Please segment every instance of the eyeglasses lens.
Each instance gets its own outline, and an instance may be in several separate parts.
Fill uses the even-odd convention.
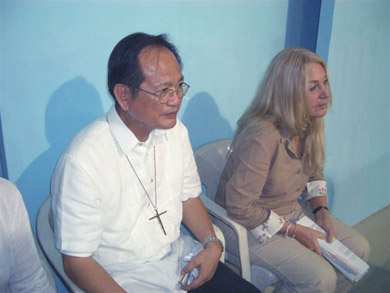
[[[167,103],[169,99],[173,97],[175,92],[175,91],[171,89],[165,90],[167,91],[162,92],[159,98],[161,103]],[[183,83],[176,89],[176,93],[179,99],[183,98],[190,86],[184,83]]]

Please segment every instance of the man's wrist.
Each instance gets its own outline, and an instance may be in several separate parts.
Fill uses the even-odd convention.
[[[206,238],[203,243],[203,247],[206,248],[206,247],[210,242],[214,242],[214,243],[218,244],[219,248],[220,247],[222,253],[224,250],[224,246],[221,240],[214,236],[210,236]]]

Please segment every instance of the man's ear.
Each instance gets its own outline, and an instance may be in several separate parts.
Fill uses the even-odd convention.
[[[123,111],[127,111],[128,110],[130,106],[130,102],[132,98],[131,91],[129,87],[123,84],[119,83],[116,83],[114,87],[114,92],[115,98],[117,102],[120,106]]]

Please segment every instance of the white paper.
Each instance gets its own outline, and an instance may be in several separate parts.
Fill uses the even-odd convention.
[[[344,274],[346,278],[352,282],[356,282],[360,280],[367,272],[369,268],[369,265],[345,246],[338,240],[334,239],[332,243],[329,243],[322,239],[318,239],[321,250],[323,256],[342,273]],[[325,231],[313,221],[305,216],[296,223],[306,227],[325,233]]]

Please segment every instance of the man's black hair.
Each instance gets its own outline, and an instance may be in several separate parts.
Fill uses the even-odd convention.
[[[130,89],[133,97],[136,97],[138,92],[138,88],[145,78],[140,64],[139,57],[140,52],[145,48],[150,46],[160,48],[166,48],[175,56],[179,64],[180,68],[182,68],[181,59],[175,46],[169,42],[166,34],[162,34],[155,36],[139,32],[127,36],[120,41],[113,50],[110,56],[108,64],[108,76],[107,80],[109,92],[116,102],[114,91],[115,84],[119,83],[127,85]]]

